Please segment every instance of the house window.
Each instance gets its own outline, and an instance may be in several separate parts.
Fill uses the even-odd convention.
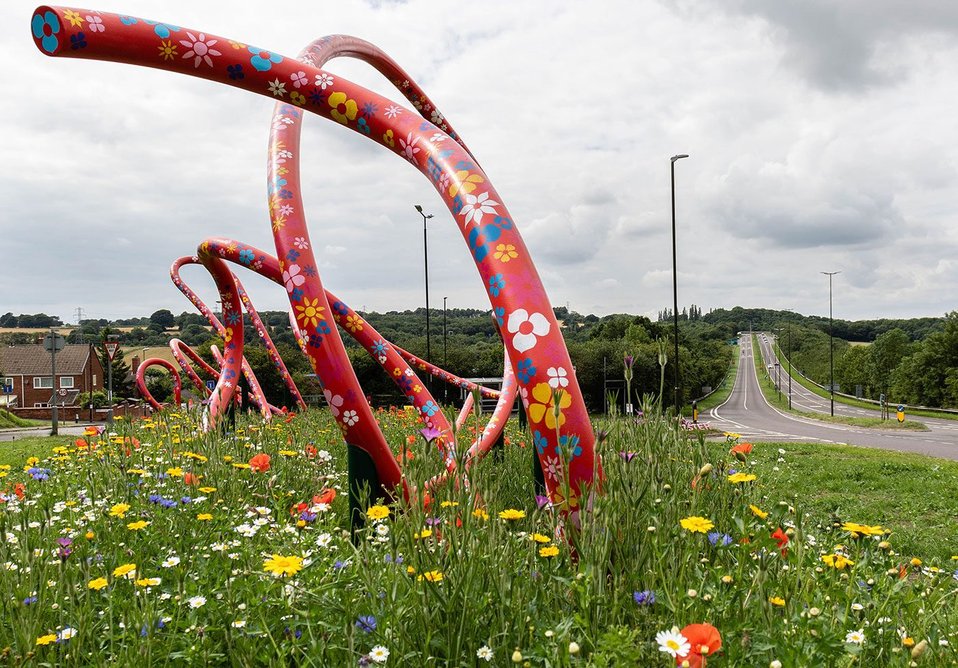
[[[60,388],[65,388],[70,389],[74,388],[74,379],[71,375],[70,377],[65,376],[60,378],[59,382]]]
[[[91,389],[96,386],[97,380],[97,376],[96,374],[92,374],[92,382],[91,380],[92,385]]]
[[[33,407],[36,408],[48,408],[50,404],[46,403],[42,403],[36,402],[38,403],[34,403]]]
[[[53,389],[53,381],[52,377],[47,377],[33,377],[33,389]]]

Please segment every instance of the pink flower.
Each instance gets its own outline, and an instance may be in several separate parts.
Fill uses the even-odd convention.
[[[305,282],[305,277],[301,273],[301,268],[296,264],[291,264],[288,270],[283,271],[283,280],[286,286],[288,292],[292,293],[295,288],[304,284]]]

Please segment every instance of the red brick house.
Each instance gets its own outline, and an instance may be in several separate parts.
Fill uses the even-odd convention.
[[[48,408],[55,400],[57,407],[76,407],[79,394],[88,392],[91,385],[94,392],[104,388],[103,368],[98,358],[87,344],[67,345],[56,354],[56,379],[51,379],[51,354],[41,345],[19,345],[0,348],[0,385],[10,388],[10,392],[3,392],[4,387],[0,387],[0,406],[16,409]]]

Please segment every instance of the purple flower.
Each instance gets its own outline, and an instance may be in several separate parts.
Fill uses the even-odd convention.
[[[625,354],[624,359],[624,364],[626,369],[630,371],[632,370],[634,363],[634,359],[633,355],[629,354]]]
[[[26,605],[30,605],[36,603],[38,599],[39,598],[35,596],[31,596],[24,599],[23,600],[23,604]]]
[[[440,436],[441,432],[437,429],[430,426],[431,427],[426,427],[420,430],[420,432],[427,443],[431,443],[434,440]]]
[[[714,531],[707,534],[707,538],[712,546],[727,546],[733,542],[730,535],[716,531]]]
[[[539,509],[549,506],[551,500],[546,496],[535,495],[536,504]]]
[[[372,615],[364,615],[359,617],[355,623],[356,628],[367,633],[370,633],[376,630],[377,624],[375,617]]]
[[[631,461],[637,454],[636,452],[632,452],[620,451],[619,456],[627,463],[631,462]]]
[[[442,519],[438,517],[431,517],[425,519],[425,524],[429,526],[436,526],[442,523]]]
[[[633,592],[633,598],[636,604],[640,606],[652,606],[655,602],[655,593],[651,590],[643,590],[642,592]]]

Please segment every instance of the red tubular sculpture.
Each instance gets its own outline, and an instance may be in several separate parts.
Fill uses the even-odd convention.
[[[359,385],[337,329],[328,325],[331,313],[349,328],[349,313],[338,300],[330,304],[318,273],[300,197],[298,152],[303,112],[309,111],[362,134],[400,156],[428,178],[452,214],[475,261],[504,337],[504,343],[529,420],[551,502],[575,513],[583,495],[602,472],[594,451],[594,434],[557,321],[529,254],[502,200],[478,164],[438,110],[401,68],[371,44],[349,37],[331,37],[312,43],[300,61],[203,32],[132,17],[91,11],[42,6],[33,13],[31,26],[36,45],[46,55],[99,59],[159,68],[220,82],[277,99],[269,155],[269,207],[279,271],[314,369],[328,393],[342,398],[340,427],[347,443],[360,447],[371,457],[385,491],[403,486],[401,473]],[[198,258],[214,277],[224,305],[226,351],[218,383],[209,405],[210,420],[215,420],[232,397],[235,378],[241,370],[243,347],[239,297],[233,278],[220,257],[201,252]],[[338,55],[364,59],[395,82],[423,116],[317,66]],[[419,412],[428,416],[435,403],[424,388]],[[563,480],[569,480],[570,498],[565,498]]]

